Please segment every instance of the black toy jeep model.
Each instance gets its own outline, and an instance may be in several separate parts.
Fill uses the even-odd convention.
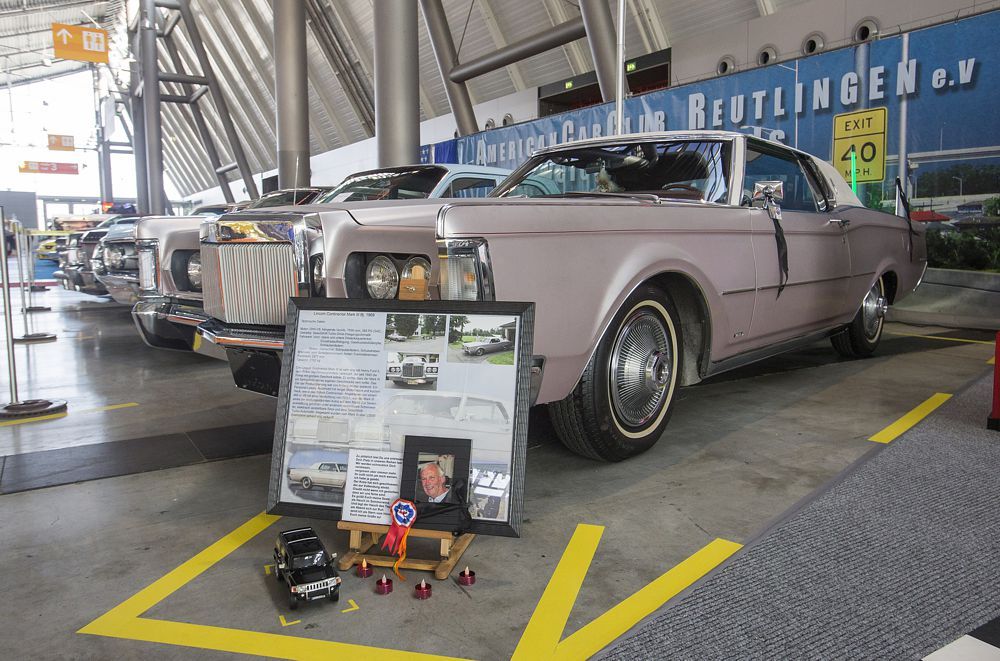
[[[339,600],[339,591],[341,580],[334,566],[335,554],[329,554],[311,526],[282,532],[277,537],[274,551],[275,573],[277,580],[285,582],[289,588],[289,605],[292,610],[296,609],[299,601],[308,601],[328,597],[335,602]]]

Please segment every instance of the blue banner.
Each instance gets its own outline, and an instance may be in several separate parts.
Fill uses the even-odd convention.
[[[833,119],[835,114],[879,107],[888,108],[887,153],[893,159],[898,152],[901,102],[906,102],[908,153],[934,152],[959,158],[1000,144],[1000,116],[995,107],[1000,95],[1000,50],[995,45],[1000,29],[1000,11],[908,33],[908,57],[903,58],[904,36],[895,36],[851,47],[630,98],[624,104],[625,132],[706,129],[752,132],[832,161]],[[516,168],[535,150],[555,144],[615,134],[614,104],[604,104],[456,139],[455,162]],[[896,169],[892,164],[886,177],[894,177]]]

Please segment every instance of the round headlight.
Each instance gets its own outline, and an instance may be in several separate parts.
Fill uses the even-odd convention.
[[[200,256],[200,251],[195,251],[188,257],[186,265],[186,270],[188,281],[192,289],[196,291],[201,291],[202,287],[202,268]]]
[[[366,274],[367,289],[370,296],[376,299],[389,299],[395,297],[399,281],[399,275],[392,260],[382,254],[372,260],[367,267]]]
[[[323,255],[317,255],[312,258],[312,282],[313,294],[317,296],[325,296],[325,287],[326,283],[325,276],[325,267]]]
[[[123,249],[117,247],[112,246],[104,248],[103,253],[104,261],[108,268],[113,269],[120,269],[123,267],[125,259],[125,254]]]
[[[422,257],[412,257],[406,263],[402,271],[401,278],[403,280],[415,279],[424,281],[424,298],[430,300],[430,290],[429,286],[431,271],[431,266],[429,261]]]

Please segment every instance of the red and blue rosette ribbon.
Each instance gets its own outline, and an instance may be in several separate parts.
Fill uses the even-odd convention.
[[[391,522],[390,528],[382,545],[390,554],[399,556],[392,569],[401,580],[406,579],[398,570],[399,565],[406,559],[406,542],[409,532],[417,517],[416,505],[412,502],[402,499],[397,499],[389,506]]]

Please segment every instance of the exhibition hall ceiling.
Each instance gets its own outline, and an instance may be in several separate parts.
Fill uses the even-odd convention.
[[[303,0],[308,8],[307,50],[310,102],[311,152],[322,153],[372,136],[364,109],[374,95],[365,96],[363,87],[373,88],[373,0]],[[252,168],[259,172],[276,168],[276,149],[272,17],[271,0],[189,0]],[[112,67],[123,89],[128,80],[125,24],[134,19],[139,0],[76,1],[72,0],[0,0],[0,87],[87,68],[87,64],[53,59],[50,23],[97,24],[110,31]],[[629,58],[669,48],[673,40],[687,39],[779,11],[805,0],[628,0],[625,52]],[[442,0],[460,61],[467,61],[580,16],[578,2],[571,0]],[[593,70],[593,62],[585,39],[468,81],[474,105]],[[185,195],[217,185],[187,108],[164,103],[164,147],[167,173]],[[418,20],[420,45],[419,84],[421,120],[451,112],[421,14]],[[187,73],[200,73],[183,20],[173,33]],[[361,94],[340,84],[346,77],[345,66],[363,73]],[[212,104],[200,102],[215,136],[225,135]],[[175,70],[160,39],[160,67],[165,70]],[[228,144],[219,144],[225,163],[232,159]],[[164,93],[181,94],[176,85],[162,84]],[[173,12],[161,8],[163,22]],[[618,3],[608,0],[613,12]]]

